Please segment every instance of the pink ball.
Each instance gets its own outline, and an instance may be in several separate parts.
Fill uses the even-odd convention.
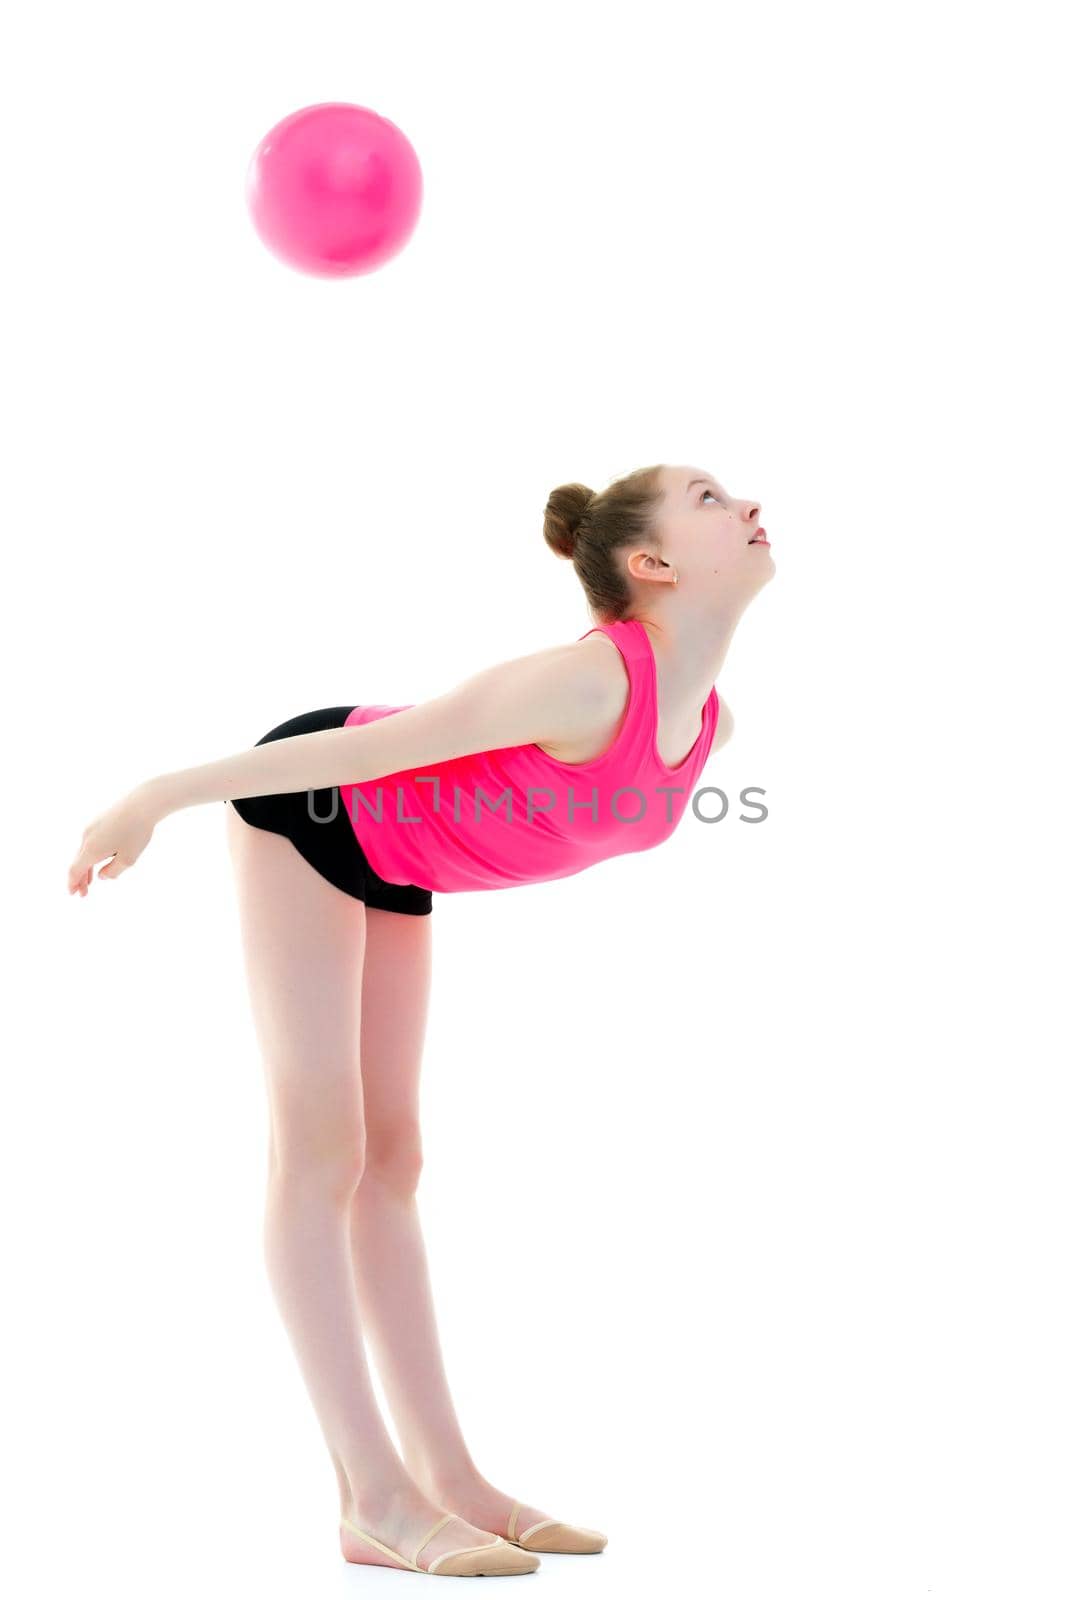
[[[254,152],[247,175],[247,199],[256,230],[268,249],[293,268],[319,277],[343,277],[374,271],[401,250],[414,230],[422,200],[422,173],[414,148],[397,126],[365,107],[341,102],[309,106],[287,116],[267,133]]]

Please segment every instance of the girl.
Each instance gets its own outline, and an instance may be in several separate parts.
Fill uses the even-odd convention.
[[[432,893],[497,888],[566,876],[605,858],[659,844],[677,828],[708,756],[728,739],[733,723],[714,686],[740,615],[775,571],[756,501],[736,500],[700,469],[658,464],[614,481],[600,495],[576,483],[553,490],[545,509],[544,536],[555,553],[572,560],[596,624],[577,640],[488,667],[421,705],[336,706],[294,717],[229,759],[151,778],[89,824],[67,878],[69,891],[85,897],[94,874],[115,879],[138,859],[160,819],[186,806],[224,801],[254,1021],[266,1072],[271,1134],[264,1245],[270,1280],[335,1467],[340,1495],[340,1543],[345,1559],[445,1576],[536,1571],[538,1551],[589,1553],[604,1548],[605,1535],[564,1523],[498,1489],[481,1473],[465,1443],[444,1373],[415,1199],[421,1157],[417,1110],[418,1078],[428,1003]],[[373,1397],[364,1338],[372,1347],[402,1448],[398,1454]]]

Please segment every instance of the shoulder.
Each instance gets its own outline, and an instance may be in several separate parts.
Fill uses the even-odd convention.
[[[419,767],[471,753],[529,743],[563,746],[593,738],[627,694],[625,670],[611,640],[598,632],[584,638],[512,657],[478,670],[435,697],[351,730],[359,745],[363,766],[358,783],[384,773]]]
[[[597,733],[606,719],[618,714],[629,696],[629,681],[625,663],[611,638],[598,631],[585,637],[538,650],[486,670],[486,682],[496,677],[501,689],[510,695],[523,697],[540,730],[534,737],[537,742],[565,745],[572,741],[582,741]]]
[[[618,650],[607,635],[597,632],[581,639],[539,649],[489,666],[476,673],[470,681],[510,696],[532,695],[547,709],[564,712],[569,703],[601,704],[621,682],[625,693],[626,675]]]

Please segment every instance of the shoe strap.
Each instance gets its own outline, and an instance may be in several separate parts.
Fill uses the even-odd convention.
[[[547,1527],[557,1525],[557,1519],[545,1519],[532,1525],[524,1530],[523,1535],[518,1535],[516,1531],[518,1516],[521,1506],[521,1502],[515,1501],[508,1519],[508,1526],[507,1539],[520,1545],[533,1533]]]
[[[418,1558],[424,1548],[448,1521],[458,1515],[454,1513],[445,1513],[429,1530],[414,1553],[413,1564],[418,1568]],[[419,1570],[432,1570],[430,1569],[419,1568]],[[448,1552],[452,1554],[457,1552]]]
[[[402,1554],[383,1543],[362,1529],[353,1524],[347,1519],[342,1517],[342,1524],[359,1537],[383,1553],[402,1563],[411,1570],[425,1571]]]
[[[506,1542],[498,1535],[494,1535],[491,1540],[478,1545],[457,1550],[444,1552],[433,1560],[425,1570],[431,1574],[435,1573],[438,1566],[443,1562],[455,1556],[478,1552],[492,1548],[496,1545],[502,1545]]]
[[[536,1523],[525,1529],[519,1542],[525,1541],[530,1535],[545,1528],[560,1525],[556,1519],[546,1519]]]

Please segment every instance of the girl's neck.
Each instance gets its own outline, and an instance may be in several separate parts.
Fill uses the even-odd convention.
[[[681,711],[684,706],[696,710],[706,700],[718,678],[739,618],[735,615],[715,615],[686,613],[679,607],[671,607],[669,615],[642,615],[638,620],[644,624],[656,661],[657,679],[666,699]]]

